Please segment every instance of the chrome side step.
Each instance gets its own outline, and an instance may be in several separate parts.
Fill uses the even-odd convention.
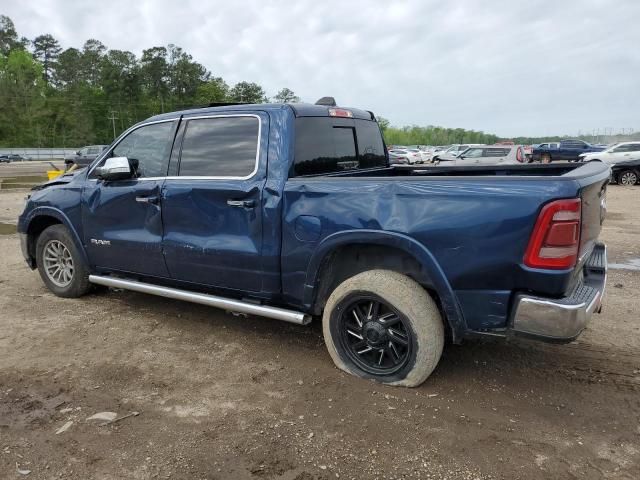
[[[222,297],[155,285],[136,281],[105,276],[89,275],[89,281],[96,284],[160,296],[210,306],[227,310],[271,318],[301,325],[308,325],[311,321],[311,317],[303,313],[276,307],[265,306]]]

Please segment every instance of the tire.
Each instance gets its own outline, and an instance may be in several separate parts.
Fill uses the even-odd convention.
[[[443,350],[445,334],[441,315],[434,300],[417,282],[402,274],[387,270],[370,270],[351,277],[340,284],[330,295],[323,313],[323,334],[328,351],[336,366],[347,373],[363,378],[375,380],[388,385],[415,387],[423,383],[437,366]],[[367,308],[373,302],[378,304],[377,313]],[[358,317],[362,322],[359,326]]]
[[[631,186],[635,185],[638,181],[638,175],[632,170],[625,170],[618,174],[617,181],[618,185]]]
[[[552,162],[551,157],[549,154],[542,154],[540,158],[540,162],[544,164],[548,164]]]
[[[68,229],[62,225],[54,225],[45,229],[39,236],[36,243],[36,260],[39,273],[47,288],[57,296],[67,298],[77,298],[87,293],[91,288],[88,278],[89,270],[83,256],[76,246]]]

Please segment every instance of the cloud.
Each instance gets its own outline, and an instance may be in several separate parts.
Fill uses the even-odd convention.
[[[618,0],[614,6],[606,0],[536,1],[518,2],[494,0],[445,2],[416,0],[391,2],[375,0],[281,1],[238,0],[221,2],[149,0],[115,0],[100,3],[54,0],[38,2],[11,2],[3,11],[13,19],[20,34],[32,38],[42,33],[51,33],[66,47],[80,47],[87,38],[98,38],[110,48],[129,50],[139,55],[144,48],[172,43],[181,46],[208,69],[232,83],[242,80],[256,81],[272,95],[285,85],[311,103],[323,95],[333,95],[341,104],[369,109],[390,119],[393,124],[441,125],[482,130],[505,136],[527,135],[573,134],[605,128],[629,128],[638,126],[640,61],[636,46],[640,44],[640,1]]]

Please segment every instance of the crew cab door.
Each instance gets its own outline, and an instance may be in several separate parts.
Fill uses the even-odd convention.
[[[91,264],[104,269],[154,276],[167,277],[168,273],[162,250],[161,188],[166,176],[177,120],[168,120],[135,127],[119,141],[105,157],[127,157],[132,165],[136,166],[133,178],[114,181],[99,180],[96,168],[91,171],[82,193],[82,215],[84,244]]]
[[[170,275],[176,280],[247,292],[259,292],[262,288],[262,231],[263,225],[262,192],[266,177],[266,156],[268,140],[268,117],[264,112],[252,114],[246,113],[184,117],[176,140],[179,152],[172,156],[170,169],[172,173],[164,184],[162,205],[164,228],[163,248]]]

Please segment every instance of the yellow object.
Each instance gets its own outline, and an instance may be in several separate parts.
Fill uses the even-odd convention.
[[[64,173],[62,170],[50,170],[46,172],[48,177],[48,180],[52,180],[56,178]]]

